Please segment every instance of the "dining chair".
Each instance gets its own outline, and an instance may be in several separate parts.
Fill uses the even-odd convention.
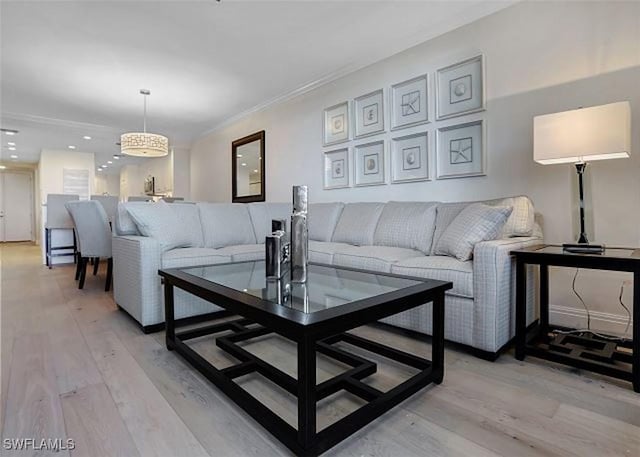
[[[70,201],[79,201],[79,195],[69,194],[47,194],[46,211],[45,236],[45,256],[46,264],[51,270],[53,257],[67,256],[72,255],[67,252],[59,252],[73,250],[74,261],[76,260],[77,250],[77,240],[74,232],[73,236],[73,245],[69,246],[52,246],[52,236],[53,230],[73,230],[74,226],[69,214],[65,208],[65,204]]]
[[[108,221],[113,225],[116,217],[117,209],[117,205],[119,201],[119,196],[95,195],[91,195],[89,200],[94,200],[99,202],[104,208],[108,218]]]
[[[149,202],[153,201],[152,197],[144,196],[129,196],[127,199],[128,202],[138,201]]]
[[[94,274],[97,273],[100,258],[107,259],[107,275],[105,287],[105,291],[109,291],[111,286],[113,269],[112,248],[112,235],[106,211],[100,203],[94,200],[87,201],[67,202],[65,205],[70,214],[76,229],[79,242],[79,263],[76,274],[79,278],[79,289],[83,289],[86,277],[86,269],[90,259],[94,259]]]

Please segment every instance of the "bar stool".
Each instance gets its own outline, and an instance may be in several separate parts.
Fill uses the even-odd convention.
[[[71,255],[68,253],[61,253],[58,251],[64,251],[73,250],[74,261],[76,261],[77,251],[76,236],[73,223],[65,206],[68,201],[79,201],[79,195],[63,194],[48,194],[46,206],[45,242],[46,264],[51,270],[52,266],[52,257],[65,256]],[[52,230],[72,230],[73,234],[73,246],[52,246]]]

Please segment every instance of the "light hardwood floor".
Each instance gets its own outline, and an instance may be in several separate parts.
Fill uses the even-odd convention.
[[[290,454],[283,446],[175,354],[164,349],[162,332],[144,336],[136,324],[116,307],[111,294],[104,293],[104,267],[97,278],[89,275],[84,290],[79,291],[73,277],[73,266],[60,266],[50,270],[40,264],[39,248],[26,244],[0,246],[1,278],[1,366],[2,396],[0,423],[3,438],[73,438],[77,449],[56,455],[89,456],[265,456]],[[327,455],[363,456],[486,455],[519,456],[565,455],[590,456],[640,456],[640,397],[625,383],[532,359],[518,363],[509,352],[493,363],[482,361],[458,350],[447,348],[445,383],[425,389],[333,449]],[[262,380],[249,375],[241,380],[242,385],[276,410],[286,420],[295,423],[294,399]],[[295,376],[294,347],[282,338],[264,337],[245,346]],[[358,399],[339,393],[319,404],[319,429],[358,406]],[[429,354],[428,344],[376,328],[364,327],[357,332],[410,351]],[[380,370],[369,382],[384,390],[411,373],[389,360],[379,359]],[[202,353],[223,366],[232,362],[207,339],[193,342]],[[338,363],[318,357],[319,381],[344,369]],[[10,451],[2,455],[48,455],[44,452],[21,453]]]

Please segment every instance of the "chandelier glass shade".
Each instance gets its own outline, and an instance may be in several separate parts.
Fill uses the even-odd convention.
[[[121,153],[129,156],[146,157],[162,157],[168,155],[168,144],[169,142],[167,137],[159,134],[147,133],[146,128],[146,96],[151,94],[149,90],[143,89],[139,91],[144,97],[144,109],[143,132],[132,132],[121,134]]]

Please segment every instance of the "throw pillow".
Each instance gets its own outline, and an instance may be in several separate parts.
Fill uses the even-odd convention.
[[[193,245],[188,232],[184,229],[183,222],[178,215],[178,212],[172,210],[169,204],[161,201],[157,203],[142,205],[128,205],[126,208],[141,234],[158,240],[163,251],[169,250],[180,247],[189,247]]]
[[[493,207],[480,203],[476,203],[468,206],[460,212],[446,229],[438,241],[435,251],[435,255],[445,255],[455,257],[462,262],[472,259],[474,246],[480,242],[496,239],[501,233],[503,228],[513,209],[512,207]]]

